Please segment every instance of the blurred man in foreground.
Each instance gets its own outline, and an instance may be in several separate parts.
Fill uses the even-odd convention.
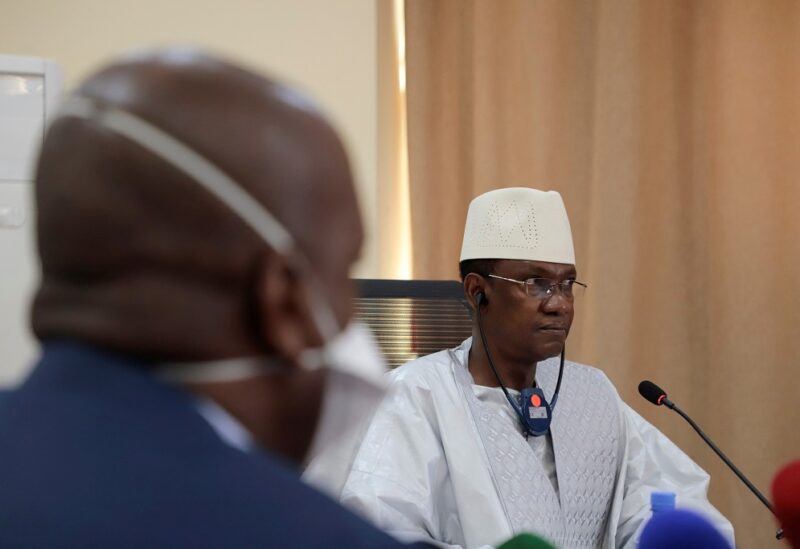
[[[42,358],[23,385],[0,400],[0,547],[394,547],[395,541],[299,481],[299,465],[354,423],[342,410],[368,417],[383,394],[381,362],[364,331],[351,321],[349,269],[358,256],[363,236],[347,159],[338,137],[313,106],[296,91],[227,63],[190,50],[168,50],[125,58],[92,76],[67,100],[49,129],[40,155],[36,185],[39,248],[43,276],[32,310],[33,329],[42,343]]]

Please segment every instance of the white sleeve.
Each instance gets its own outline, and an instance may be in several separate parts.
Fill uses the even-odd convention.
[[[447,480],[449,472],[437,426],[433,420],[433,405],[428,390],[395,385],[387,398],[376,413],[366,433],[341,494],[341,502],[393,536],[405,542],[422,541],[442,547],[458,548],[463,544],[452,488]]]
[[[663,434],[626,404],[622,403],[623,435],[625,442],[621,472],[611,518],[610,536],[615,547],[632,548],[636,546],[641,530],[651,515],[650,506],[650,494],[654,491],[667,491],[676,493],[676,506],[699,512],[712,522],[734,547],[734,534],[732,524],[708,501],[707,494],[710,479],[709,475]]]

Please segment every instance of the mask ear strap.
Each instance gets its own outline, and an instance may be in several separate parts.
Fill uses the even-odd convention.
[[[294,238],[272,214],[240,185],[209,160],[181,141],[155,125],[129,112],[116,108],[104,106],[89,98],[72,94],[63,101],[56,118],[71,117],[87,120],[124,137],[183,172],[230,209],[274,250],[283,255],[290,256],[296,247]]]

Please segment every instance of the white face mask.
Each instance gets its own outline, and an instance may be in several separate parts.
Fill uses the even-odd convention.
[[[352,321],[346,329],[332,338],[322,347],[305,351],[299,360],[305,370],[327,369],[321,411],[305,462],[308,467],[304,475],[306,480],[336,496],[341,491],[363,434],[372,416],[385,395],[387,382],[385,361],[369,329],[360,321]],[[172,382],[224,382],[245,380],[269,372],[285,371],[286,366],[266,357],[249,357],[206,362],[163,365],[157,374],[160,379]]]
[[[323,347],[304,351],[299,359],[303,369],[327,368],[327,373],[321,412],[308,458],[314,458],[329,450],[335,454],[351,458],[358,441],[357,435],[371,417],[386,392],[385,363],[369,330],[359,322],[353,322],[341,331],[331,308],[313,278],[308,285],[313,320],[324,341]],[[124,136],[182,171],[228,207],[275,251],[290,260],[298,268],[311,275],[307,260],[299,254],[294,238],[276,218],[238,184],[207,159],[156,126],[126,111],[105,107],[88,98],[72,95],[65,100],[57,117],[74,117],[90,120],[107,129]],[[285,367],[266,357],[249,357],[201,363],[165,365],[158,377],[178,382],[219,382],[246,379]]]
[[[306,459],[305,480],[326,491],[332,496],[338,498],[369,422],[385,394],[387,381],[385,362],[372,335],[366,326],[359,322],[352,322],[346,330],[328,342],[321,352],[322,356],[316,355],[320,351],[307,351],[310,360],[314,363],[327,365],[328,370],[322,408],[313,440]]]

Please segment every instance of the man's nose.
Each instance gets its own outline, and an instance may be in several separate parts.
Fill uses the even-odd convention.
[[[547,312],[554,313],[567,313],[572,307],[572,300],[565,296],[562,292],[557,289],[554,289],[553,294],[546,298],[542,304],[542,309]]]

